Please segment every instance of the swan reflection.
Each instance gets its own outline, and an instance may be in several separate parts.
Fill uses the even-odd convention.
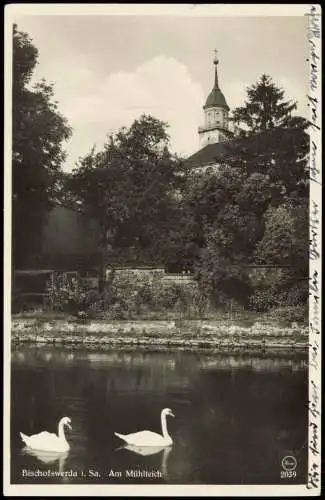
[[[127,444],[117,449],[125,449],[142,456],[154,455],[162,452],[161,461],[161,471],[164,477],[167,477],[168,473],[168,458],[172,450],[172,446],[165,447],[163,446],[138,446]]]
[[[32,449],[28,447],[22,448],[22,453],[30,456],[35,457],[41,462],[47,465],[52,464],[58,463],[58,469],[60,473],[64,471],[64,465],[66,460],[69,453],[68,451],[62,452],[57,452],[41,451]]]

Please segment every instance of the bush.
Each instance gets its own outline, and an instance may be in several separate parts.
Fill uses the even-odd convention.
[[[74,278],[69,280],[64,273],[56,273],[53,284],[48,283],[47,288],[49,293],[52,306],[54,310],[71,313],[74,314],[87,308],[87,292],[78,279]]]
[[[275,307],[279,306],[279,301],[278,292],[275,288],[271,286],[267,287],[266,286],[262,286],[256,288],[252,294],[249,299],[249,304],[252,309],[258,312],[265,312]]]
[[[307,280],[301,280],[297,282],[289,281],[276,284],[276,282],[268,286],[266,285],[258,285],[255,289],[249,300],[250,307],[259,312],[265,312],[273,308],[277,308],[285,306],[290,307],[298,307],[306,303],[309,293]]]
[[[278,307],[270,310],[266,315],[269,319],[274,320],[280,320],[289,323],[289,324],[293,322],[308,324],[308,301],[307,303],[295,306]]]
[[[209,302],[198,288],[196,283],[165,283],[158,278],[154,279],[144,279],[138,280],[136,276],[129,280],[121,279],[118,275],[110,276],[106,283],[102,294],[93,294],[87,298],[88,307],[95,314],[102,314],[107,318],[123,320],[124,319],[134,319],[138,317],[149,317],[154,314],[162,315],[166,317],[172,314],[178,316],[200,318],[209,308]]]
[[[148,284],[141,290],[139,294],[141,309],[148,308],[152,311],[165,313],[172,312],[177,313],[178,315],[190,317],[201,317],[209,307],[209,302],[198,288],[197,283],[191,283],[181,284],[177,283],[163,284],[159,282]]]

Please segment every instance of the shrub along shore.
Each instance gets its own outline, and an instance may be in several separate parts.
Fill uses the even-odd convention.
[[[94,320],[80,320],[73,318],[52,319],[39,317],[12,317],[11,338],[13,344],[28,343],[64,345],[105,346],[138,346],[196,348],[261,348],[285,348],[306,350],[308,346],[308,327],[295,323],[285,326],[271,322],[254,321],[252,324],[227,320],[152,320],[120,321]]]

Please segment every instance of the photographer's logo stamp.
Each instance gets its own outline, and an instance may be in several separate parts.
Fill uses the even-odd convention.
[[[288,456],[283,457],[281,463],[282,469],[281,474],[281,478],[292,478],[296,477],[296,473],[297,461],[295,457],[290,455],[286,455]]]

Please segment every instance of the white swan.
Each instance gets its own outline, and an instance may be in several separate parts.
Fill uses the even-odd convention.
[[[66,439],[64,431],[64,426],[66,426],[70,429],[72,429],[70,424],[72,420],[68,417],[64,417],[59,421],[58,428],[58,435],[44,431],[38,434],[28,436],[20,432],[21,438],[26,445],[30,448],[36,450],[42,451],[59,452],[63,452],[69,450],[70,446]]]
[[[115,432],[114,434],[118,437],[125,441],[127,444],[137,446],[169,446],[173,443],[172,439],[168,433],[166,419],[167,415],[174,417],[173,412],[168,408],[162,409],[161,415],[162,435],[146,430],[125,435],[121,434]]]

